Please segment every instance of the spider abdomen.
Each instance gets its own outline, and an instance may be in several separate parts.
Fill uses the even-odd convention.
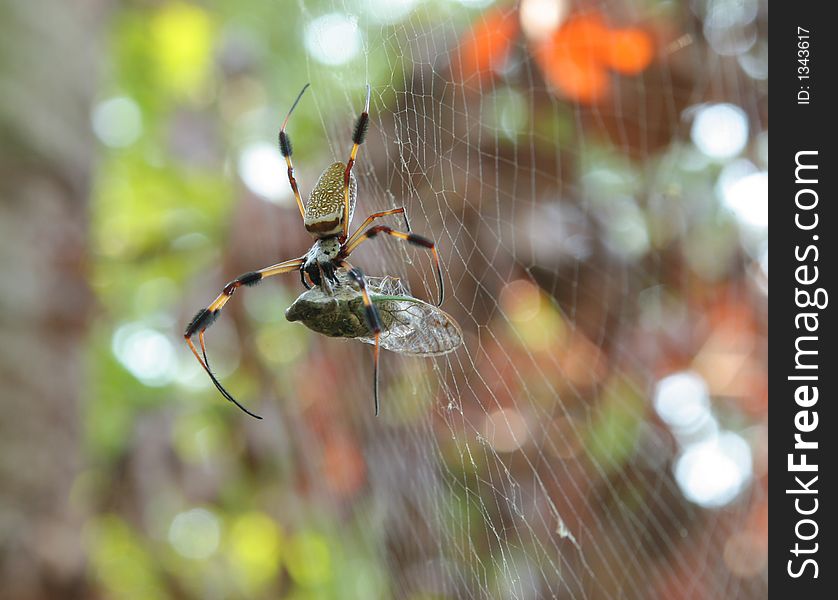
[[[342,162],[335,162],[323,171],[310,194],[305,208],[304,223],[305,227],[310,233],[319,238],[328,238],[342,233],[344,225],[344,174],[347,166]],[[349,193],[349,205],[348,218],[351,223],[357,196],[357,181],[354,174],[350,172]]]

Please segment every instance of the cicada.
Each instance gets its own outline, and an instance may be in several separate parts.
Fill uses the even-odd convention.
[[[375,277],[366,276],[366,286],[370,299],[378,311],[381,323],[380,348],[403,354],[418,356],[437,356],[447,354],[457,349],[463,341],[462,330],[453,317],[438,307],[410,295],[400,279],[391,276]],[[319,287],[306,291],[297,298],[286,311],[285,316],[289,321],[301,323],[313,331],[332,337],[352,338],[368,344],[375,344],[374,335],[368,322],[362,292],[355,287],[349,277],[340,274],[332,294],[325,293]]]

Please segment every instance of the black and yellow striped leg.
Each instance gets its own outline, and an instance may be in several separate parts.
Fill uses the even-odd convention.
[[[293,151],[289,135],[285,131],[289,120],[293,112],[301,98],[310,84],[307,83],[303,88],[296,99],[283,122],[279,134],[279,146],[281,153],[285,160],[287,165],[287,175],[300,212],[304,220],[305,217],[305,209],[298,188],[294,173],[294,169],[291,157]]]
[[[361,225],[344,244],[346,246],[352,244],[354,240],[362,234],[364,229],[376,219],[391,215],[402,214],[407,232],[411,231],[410,225],[406,210],[403,206],[395,209],[370,214]]]
[[[285,273],[299,269],[304,261],[303,257],[273,265],[260,270],[246,273],[238,277],[226,285],[219,296],[206,308],[199,311],[187,326],[184,335],[185,340],[201,366],[207,372],[215,386],[224,397],[248,414],[258,419],[262,418],[248,410],[235,400],[232,396],[219,382],[209,367],[204,339],[204,332],[215,322],[224,306],[239,287],[256,285],[265,278]],[[198,334],[201,350],[200,354],[191,339],[196,334]]]
[[[358,286],[362,295],[368,327],[372,333],[374,338],[374,370],[373,375],[375,415],[378,416],[380,411],[379,390],[379,369],[380,337],[382,328],[381,323],[380,316],[377,309],[371,300],[367,290],[365,278],[361,270],[354,267],[346,261],[340,261],[339,265],[348,270],[348,275]]]
[[[437,251],[433,242],[424,237],[413,233],[397,231],[387,226],[379,225],[370,228],[364,232],[359,236],[353,235],[354,241],[345,245],[341,251],[340,257],[347,257],[361,244],[365,241],[376,237],[379,233],[383,233],[408,242],[408,243],[422,247],[430,251],[434,261],[437,276],[439,293],[438,302],[437,306],[441,305],[444,299],[444,286],[440,263]]]
[[[369,108],[371,91],[371,87],[368,83],[364,109],[357,121],[353,133],[353,146],[344,173],[344,201],[343,230],[340,240],[346,240],[349,228],[350,180],[351,171],[354,165],[359,147],[364,141],[369,125]]]

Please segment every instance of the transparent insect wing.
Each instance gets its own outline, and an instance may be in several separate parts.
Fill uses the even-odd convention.
[[[440,308],[411,296],[398,278],[388,276],[367,278],[367,285],[373,302],[378,310],[383,327],[380,342],[382,348],[404,354],[422,356],[430,356],[446,354],[455,350],[462,342],[462,331],[454,319]],[[364,334],[356,337],[362,342],[374,344],[373,336]]]
[[[426,356],[442,355],[452,352],[461,345],[463,337],[460,327],[450,315],[433,305],[409,296],[388,296],[373,295],[371,299],[380,313],[384,328],[380,340],[381,347],[388,350],[409,355]],[[360,336],[356,338],[365,343],[374,344],[374,338],[370,336]]]

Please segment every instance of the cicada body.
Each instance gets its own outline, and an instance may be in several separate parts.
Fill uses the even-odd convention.
[[[381,327],[380,344],[383,349],[407,355],[428,356],[444,355],[455,350],[461,345],[463,338],[462,330],[453,318],[440,308],[411,296],[397,278],[386,277],[367,277],[367,289],[371,300],[379,314]],[[340,285],[336,286],[331,296],[318,288],[314,288],[300,295],[286,311],[286,318],[293,322],[300,322],[313,331],[332,337],[340,337],[356,339],[365,343],[374,344],[374,336],[367,321],[362,294],[341,274]]]

